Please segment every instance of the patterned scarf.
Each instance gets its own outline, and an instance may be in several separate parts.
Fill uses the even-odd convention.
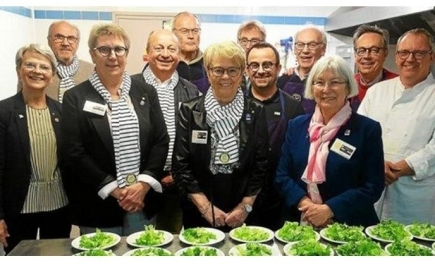
[[[76,73],[78,71],[79,65],[79,61],[77,56],[74,56],[73,61],[70,65],[65,65],[59,62],[58,63],[57,68],[57,72],[60,78],[59,93],[58,101],[62,103],[63,95],[65,91],[75,86],[75,81],[74,83],[73,77]]]
[[[209,126],[216,132],[216,143],[217,141],[216,149],[212,151],[214,164],[230,164],[238,162],[239,158],[239,152],[238,137],[236,137],[236,131],[243,112],[244,102],[244,98],[242,90],[239,88],[236,96],[232,102],[224,106],[221,106],[216,99],[213,92],[212,87],[210,87],[206,95],[205,99],[206,121]]]
[[[145,81],[155,87],[157,91],[159,101],[164,118],[167,127],[167,131],[170,137],[169,148],[164,170],[167,171],[171,169],[172,161],[173,148],[175,137],[176,132],[175,115],[175,107],[179,104],[175,104],[174,97],[174,89],[177,84],[179,80],[179,74],[175,71],[170,79],[169,84],[159,84],[156,79],[155,75],[154,75],[151,70],[149,66],[144,70],[143,74]]]
[[[92,85],[103,98],[111,110],[111,124],[114,147],[118,187],[126,187],[126,176],[130,174],[139,175],[140,163],[139,127],[139,123],[135,112],[133,106],[130,102],[129,94],[131,86],[131,77],[124,72],[123,79],[120,91],[120,98],[113,101],[110,94],[101,82],[95,71],[94,71],[89,79]]]
[[[329,142],[333,139],[340,128],[350,117],[352,112],[348,101],[345,105],[340,109],[326,125],[323,124],[323,117],[318,106],[316,106],[315,111],[312,117],[308,130],[310,138],[310,145],[308,161],[306,168],[302,176],[302,180],[308,184],[308,193],[311,199],[314,203],[321,204],[323,203],[318,188],[317,184],[322,183],[326,181],[325,174],[326,162],[329,152]]]

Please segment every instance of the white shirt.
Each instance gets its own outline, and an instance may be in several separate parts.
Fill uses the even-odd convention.
[[[395,162],[404,159],[415,172],[415,176],[404,176],[394,183],[387,187],[375,207],[380,219],[392,219],[407,224],[417,221],[435,224],[435,80],[430,73],[426,80],[409,89],[405,89],[401,82],[399,77],[378,83],[369,88],[358,110],[359,114],[367,116],[381,123],[385,161]]]

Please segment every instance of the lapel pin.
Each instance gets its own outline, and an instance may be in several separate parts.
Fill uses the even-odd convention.
[[[141,106],[145,105],[145,97],[142,97],[142,101],[141,99],[140,104]]]
[[[19,118],[21,119],[25,117],[21,114],[19,114]]]
[[[57,118],[54,119],[55,122],[59,122],[59,119]]]
[[[345,130],[344,134],[345,136],[349,136],[350,134],[350,130],[348,129],[346,130]]]

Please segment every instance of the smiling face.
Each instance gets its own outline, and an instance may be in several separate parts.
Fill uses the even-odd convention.
[[[247,67],[251,83],[254,91],[259,94],[266,91],[269,95],[269,90],[277,90],[276,81],[279,73],[281,69],[281,65],[279,65],[279,61],[276,61],[275,52],[270,48],[253,48],[250,52],[247,59],[247,64],[252,66],[253,64],[260,66],[255,72],[253,67]],[[263,66],[268,64],[272,64],[271,68],[266,71]]]
[[[316,86],[316,84],[313,84],[312,88],[314,100],[319,107],[321,111],[324,118],[329,118],[333,116],[345,105],[347,98],[349,94],[349,88],[347,84],[343,78],[338,76],[333,71],[327,70],[322,73],[314,79],[313,78],[313,83],[320,82],[324,86]]]
[[[169,79],[174,72],[178,64],[179,60],[179,51],[178,42],[176,37],[171,31],[167,30],[159,30],[152,34],[149,39],[148,58],[149,56],[149,66],[154,75],[162,81]]]
[[[294,53],[296,57],[299,67],[309,72],[312,67],[316,61],[322,57],[325,53],[326,49],[326,45],[324,44],[322,42],[322,34],[317,30],[313,28],[309,28],[299,32],[295,41],[296,43],[300,42],[305,44],[310,43],[322,43],[317,45],[313,50],[309,49],[306,44],[302,50],[294,49]]]
[[[65,22],[60,22],[55,24],[51,27],[49,36],[48,37],[48,44],[52,50],[58,60],[62,62],[63,64],[67,65],[71,64],[76,53],[79,45],[79,40],[77,31],[74,27],[69,24]],[[78,39],[74,42],[69,42],[66,38],[60,42],[55,42],[55,35],[61,35],[65,37],[74,37]]]
[[[18,77],[22,84],[23,92],[42,91],[46,89],[51,82],[54,76],[54,72],[51,66],[50,60],[45,56],[36,52],[32,51],[28,51],[24,53],[20,67],[17,70]]]
[[[214,94],[219,103],[228,103],[232,101],[236,95],[238,88],[242,81],[243,69],[240,69],[240,66],[229,58],[217,57],[211,61],[209,70],[207,68],[207,74]],[[226,69],[231,67],[235,67],[239,68],[240,70],[238,74],[234,77],[229,76],[226,70],[221,77],[217,77],[210,68],[220,67]]]
[[[356,49],[361,48],[369,49],[372,48],[376,48],[380,49],[379,54],[371,53],[367,50],[362,56],[358,56],[355,51],[355,61],[359,72],[363,78],[366,83],[373,81],[382,71],[383,66],[388,54],[388,52],[384,45],[383,37],[377,33],[367,32],[362,35],[356,40],[354,48]]]

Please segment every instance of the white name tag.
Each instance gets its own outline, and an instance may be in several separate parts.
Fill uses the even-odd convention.
[[[87,112],[93,113],[102,116],[104,116],[105,113],[107,108],[106,105],[90,101],[86,101],[84,105],[84,106],[83,110]]]
[[[192,143],[197,144],[207,144],[208,132],[209,131],[203,130],[193,130],[192,133]]]
[[[350,159],[356,149],[355,147],[337,138],[334,142],[331,148],[331,152],[332,151],[343,157],[347,159]]]

